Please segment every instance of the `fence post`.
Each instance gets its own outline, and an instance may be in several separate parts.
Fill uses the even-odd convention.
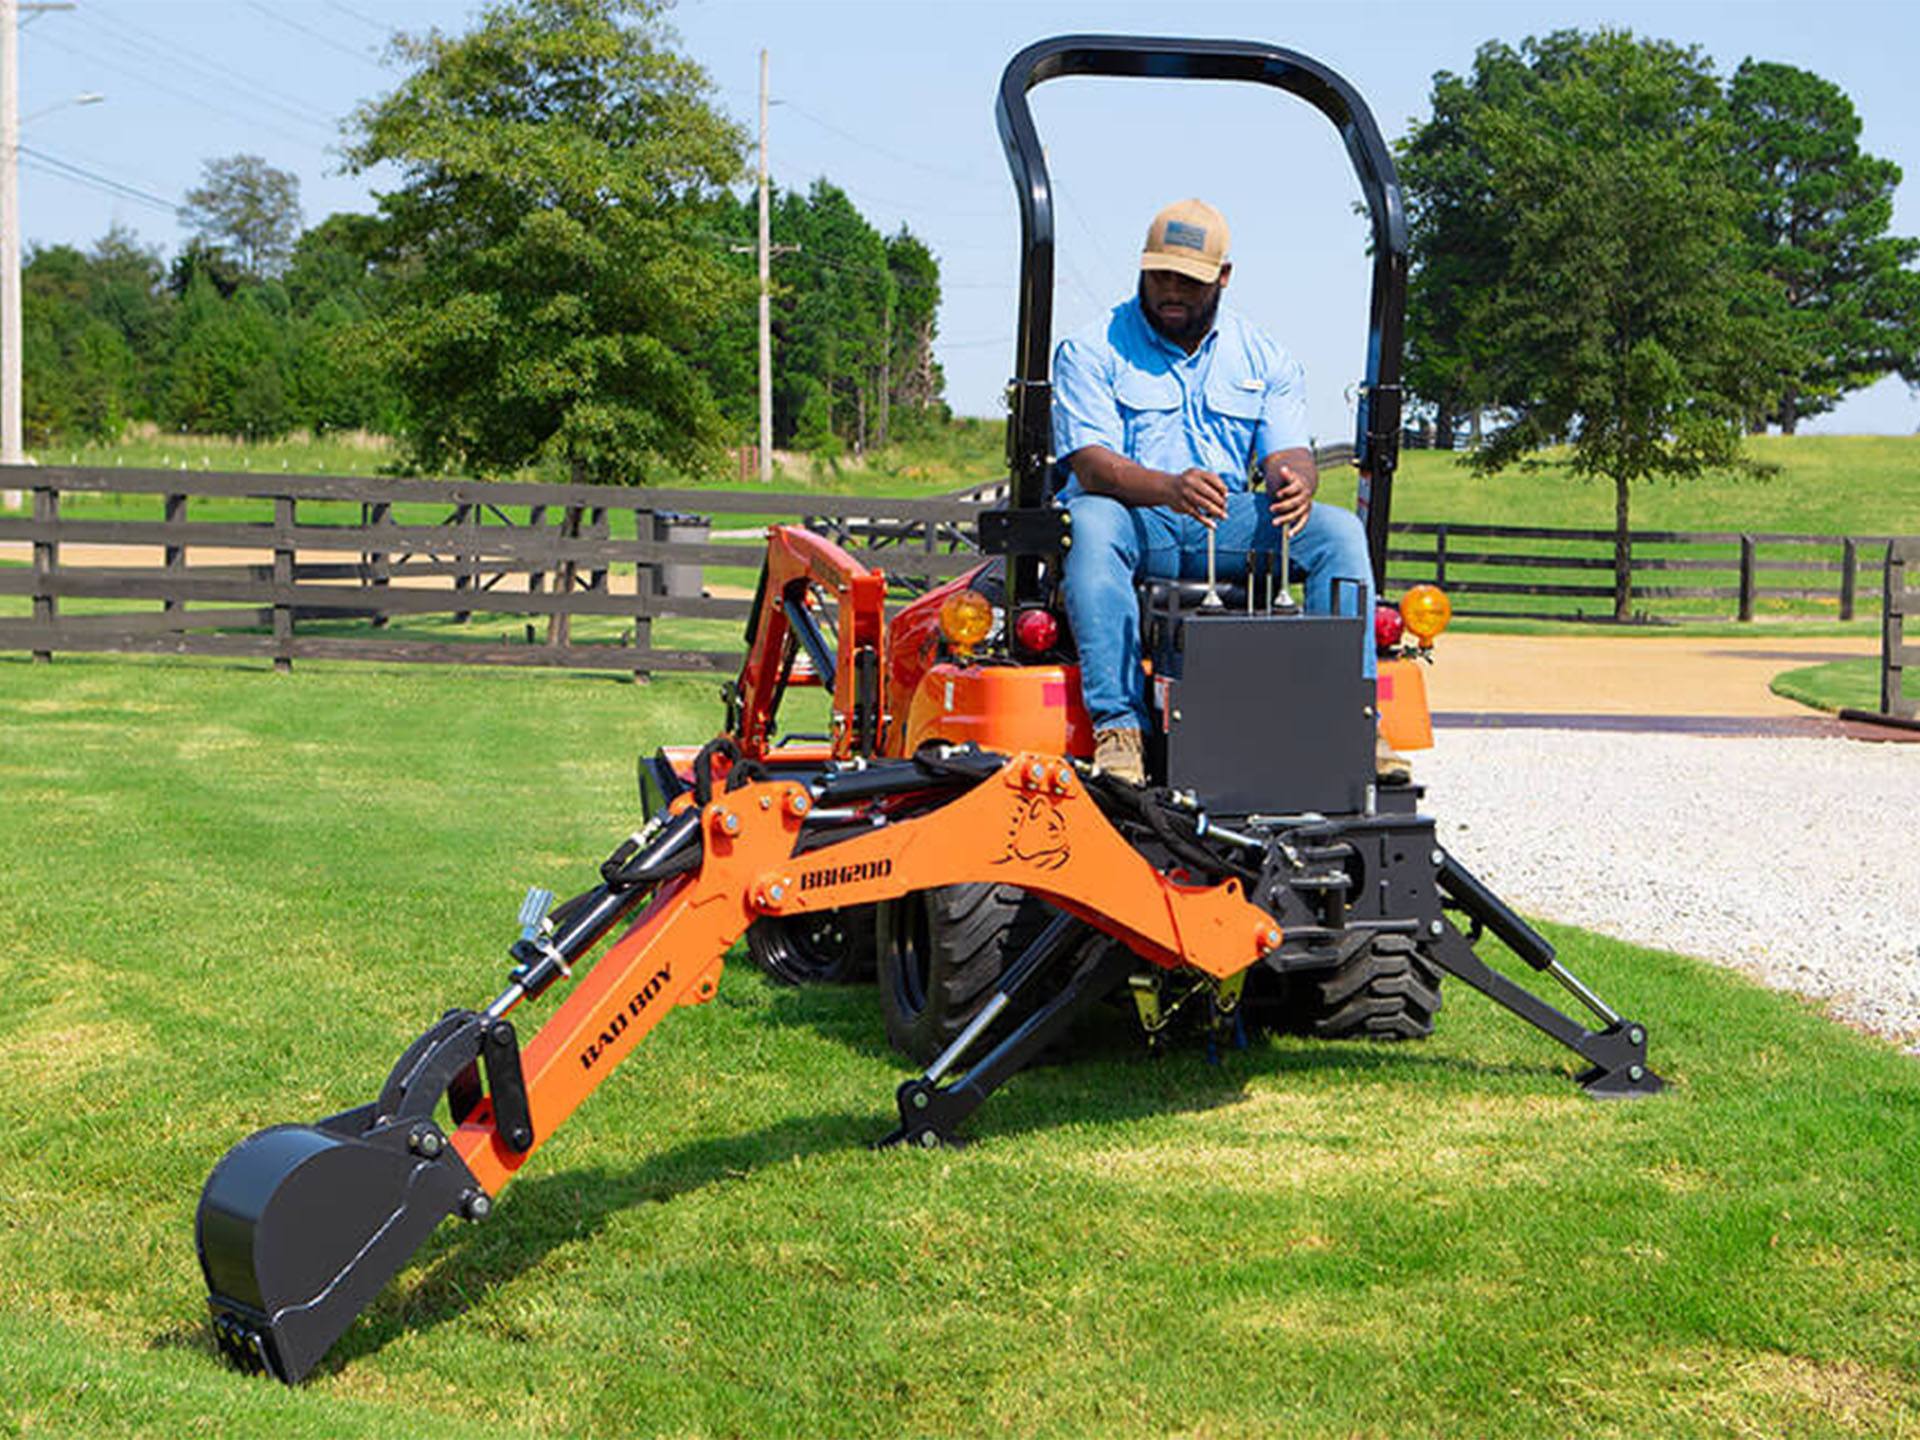
[[[365,557],[368,568],[368,582],[376,591],[390,586],[392,552],[382,550],[371,552]],[[391,502],[374,502],[364,508],[369,528],[387,527],[391,525]],[[372,618],[373,628],[384,628],[389,622],[389,616],[382,608]]]
[[[163,519],[168,526],[186,521],[188,497],[184,494],[166,494],[163,504]],[[163,566],[171,580],[185,571],[185,545],[168,543],[163,549]],[[170,614],[184,611],[184,601],[170,597],[163,602],[163,612]]]
[[[1755,585],[1755,559],[1756,543],[1752,535],[1742,534],[1741,539],[1738,611],[1738,620],[1751,621],[1754,617]]]
[[[1435,542],[1435,577],[1434,584],[1443,589],[1447,586],[1447,562],[1448,528],[1444,522],[1436,525]]]
[[[457,505],[453,519],[453,529],[455,533],[456,558],[455,591],[462,592],[474,588],[477,580],[478,560],[478,505]],[[472,611],[456,610],[453,616],[454,624],[470,623]]]
[[[656,581],[661,572],[657,562],[640,561],[635,565],[635,599],[633,633],[634,648],[650,651],[652,644],[651,625],[652,597],[658,587]],[[633,509],[636,541],[651,542],[654,511],[649,507],[637,506]],[[637,666],[631,672],[636,683],[646,683],[650,678],[650,671]]]
[[[295,522],[296,500],[290,496],[275,496],[275,528],[279,533],[274,550],[273,579],[276,589],[292,586],[294,581],[294,553],[291,535]],[[283,595],[276,594],[273,612],[274,668],[277,673],[289,673],[292,667],[293,614],[291,605]]]
[[[1843,567],[1841,585],[1839,618],[1844,621],[1853,619],[1855,615],[1858,573],[1858,554],[1857,543],[1852,537],[1843,541]]]
[[[1903,671],[1905,576],[1905,557],[1896,540],[1889,539],[1883,576],[1882,649],[1881,694],[1880,709],[1882,714],[1899,717],[1903,715]]]
[[[597,506],[592,508],[589,521],[589,531],[592,538],[603,541],[610,539],[610,524],[607,507]],[[604,562],[591,572],[588,587],[591,592],[606,593],[608,589],[609,573],[608,565]]]
[[[543,535],[546,527],[546,506],[542,504],[529,505],[528,513],[527,532],[530,539]],[[535,595],[544,593],[546,586],[546,571],[534,562],[529,568],[527,582],[528,592]],[[531,636],[531,625],[527,630]]]
[[[51,632],[58,613],[58,599],[45,583],[54,577],[59,567],[59,544],[51,535],[37,536],[33,543],[33,571],[36,584],[32,605],[33,619]],[[33,517],[37,525],[50,526],[57,522],[59,509],[59,492],[50,486],[36,485],[33,489]],[[52,650],[33,651],[34,663],[51,663]]]
[[[573,593],[577,564],[571,555],[556,564],[555,571],[554,595],[557,600],[569,603]],[[557,609],[550,617],[546,642],[549,647],[558,647],[570,643],[570,614],[563,609]],[[568,504],[563,510],[560,538],[564,541],[573,540],[579,537],[584,507]]]

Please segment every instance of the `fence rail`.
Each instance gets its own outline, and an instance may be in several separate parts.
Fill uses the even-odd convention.
[[[1004,499],[1004,481],[924,501],[785,493],[49,467],[0,470],[0,483],[33,493],[31,517],[0,517],[0,650],[53,653],[106,650],[265,656],[282,668],[303,657],[678,671],[731,671],[741,640],[697,622],[740,622],[748,614],[764,523],[799,519],[887,573],[901,597],[977,566],[976,522],[981,509]],[[1391,588],[1431,579],[1448,589],[1460,614],[1553,619],[1611,619],[1616,585],[1624,576],[1637,620],[1726,615],[1751,620],[1762,607],[1844,619],[1912,594],[1892,581],[1915,561],[1907,549],[1887,568],[1888,536],[1825,537],[1768,533],[1634,531],[1622,547],[1612,531],[1420,522],[1394,525],[1388,565]],[[1907,664],[1916,648],[1894,639],[1890,664]]]
[[[980,507],[976,502],[583,486],[46,467],[5,472],[34,498],[31,518],[0,518],[0,546],[30,546],[31,566],[0,565],[0,597],[27,597],[27,617],[0,615],[0,648],[35,653],[111,650],[270,657],[281,670],[300,657],[683,671],[731,671],[738,651],[655,643],[656,621],[744,621],[761,557],[757,521],[799,519],[837,537],[907,593],[978,565],[971,530]],[[730,542],[684,512],[745,520]],[[471,638],[504,620],[517,621],[521,633]],[[427,636],[390,632],[395,622],[438,626]]]
[[[1612,621],[1617,593],[1624,588],[1631,620],[1644,624],[1713,616],[1753,621],[1765,602],[1797,602],[1799,609],[1784,616],[1852,620],[1874,605],[1890,535],[1824,536],[1757,531],[1630,531],[1624,545],[1612,529],[1411,522],[1392,525],[1393,544],[1388,551],[1388,580],[1393,588],[1427,580],[1449,591],[1459,615],[1573,621]],[[1565,578],[1500,578],[1508,571]],[[1507,542],[1542,541],[1546,546],[1519,550]],[[1722,601],[1721,606],[1678,605],[1674,602]],[[1543,600],[1558,602],[1547,608],[1523,606]],[[1712,576],[1721,583],[1683,583]],[[1588,578],[1605,574],[1605,584]]]

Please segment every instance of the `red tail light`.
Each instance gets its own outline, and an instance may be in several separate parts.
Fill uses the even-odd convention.
[[[1376,646],[1381,650],[1388,650],[1398,645],[1404,632],[1404,619],[1397,608],[1386,604],[1376,606],[1375,623]]]
[[[1015,622],[1014,630],[1015,638],[1022,648],[1033,654],[1042,654],[1052,649],[1058,640],[1059,626],[1056,616],[1044,609],[1030,608],[1020,612]]]

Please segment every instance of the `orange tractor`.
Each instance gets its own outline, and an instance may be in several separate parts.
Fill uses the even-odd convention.
[[[1080,36],[1038,42],[1014,58],[1002,79],[997,114],[1023,212],[1021,312],[1009,434],[1010,504],[980,518],[983,566],[886,616],[887,580],[811,531],[774,528],[723,735],[642,761],[645,823],[602,862],[597,885],[555,907],[548,891],[528,895],[507,985],[484,1009],[451,1009],[399,1058],[374,1101],[321,1121],[265,1128],[230,1149],[205,1183],[195,1229],[218,1342],[234,1362],[298,1382],[444,1218],[486,1219],[503,1188],[666,1014],[713,998],[735,941],[784,979],[856,979],[876,967],[888,1036],[924,1069],[898,1086],[889,1143],[946,1144],[981,1103],[1095,1007],[1117,1000],[1155,1047],[1180,1032],[1231,1045],[1262,1024],[1333,1036],[1415,1038],[1431,1031],[1444,975],[1468,984],[1584,1058],[1579,1084],[1600,1097],[1655,1092],[1643,1027],[1618,1015],[1559,964],[1552,947],[1440,846],[1414,786],[1375,783],[1374,726],[1403,748],[1430,743],[1419,658],[1447,620],[1445,597],[1418,586],[1391,616],[1306,615],[1290,604],[1283,565],[1219,594],[1189,582],[1149,582],[1140,594],[1156,712],[1144,786],[1098,772],[1057,586],[1071,525],[1049,499],[1052,192],[1025,98],[1030,86],[1064,75],[1133,75],[1260,82],[1302,96],[1339,126],[1372,211],[1374,270],[1369,360],[1355,450],[1375,578],[1384,581],[1388,506],[1397,455],[1406,238],[1392,162],[1363,103],[1343,79],[1311,59],[1266,45]],[[1473,947],[1485,931],[1565,987],[1596,1019],[1584,1026],[1479,958]],[[775,737],[782,697],[809,684],[830,690],[830,734],[813,740]],[[569,981],[567,997],[522,1047],[513,1015]],[[1377,687],[1353,663],[1367,622],[1386,644]]]

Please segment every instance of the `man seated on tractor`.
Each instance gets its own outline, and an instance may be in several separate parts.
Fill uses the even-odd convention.
[[[1276,552],[1286,526],[1292,567],[1304,578],[1307,609],[1331,614],[1335,579],[1357,582],[1363,638],[1359,665],[1367,679],[1375,677],[1372,576],[1365,531],[1353,513],[1313,501],[1319,478],[1308,439],[1303,371],[1297,362],[1263,331],[1219,303],[1231,275],[1228,226],[1218,210],[1196,199],[1162,209],[1148,229],[1137,292],[1092,328],[1059,344],[1054,361],[1053,448],[1073,474],[1059,496],[1072,512],[1073,541],[1065,560],[1065,602],[1079,652],[1084,701],[1095,729],[1097,767],[1138,784],[1144,781],[1142,734],[1148,721],[1135,581],[1146,577],[1200,579],[1207,575],[1207,532],[1214,531],[1217,573],[1222,580],[1245,578],[1253,550]],[[1381,778],[1405,778],[1408,764],[1380,741],[1376,753]],[[1265,512],[1248,485],[1255,464],[1266,486]],[[1342,609],[1353,604],[1354,586],[1341,585]]]

